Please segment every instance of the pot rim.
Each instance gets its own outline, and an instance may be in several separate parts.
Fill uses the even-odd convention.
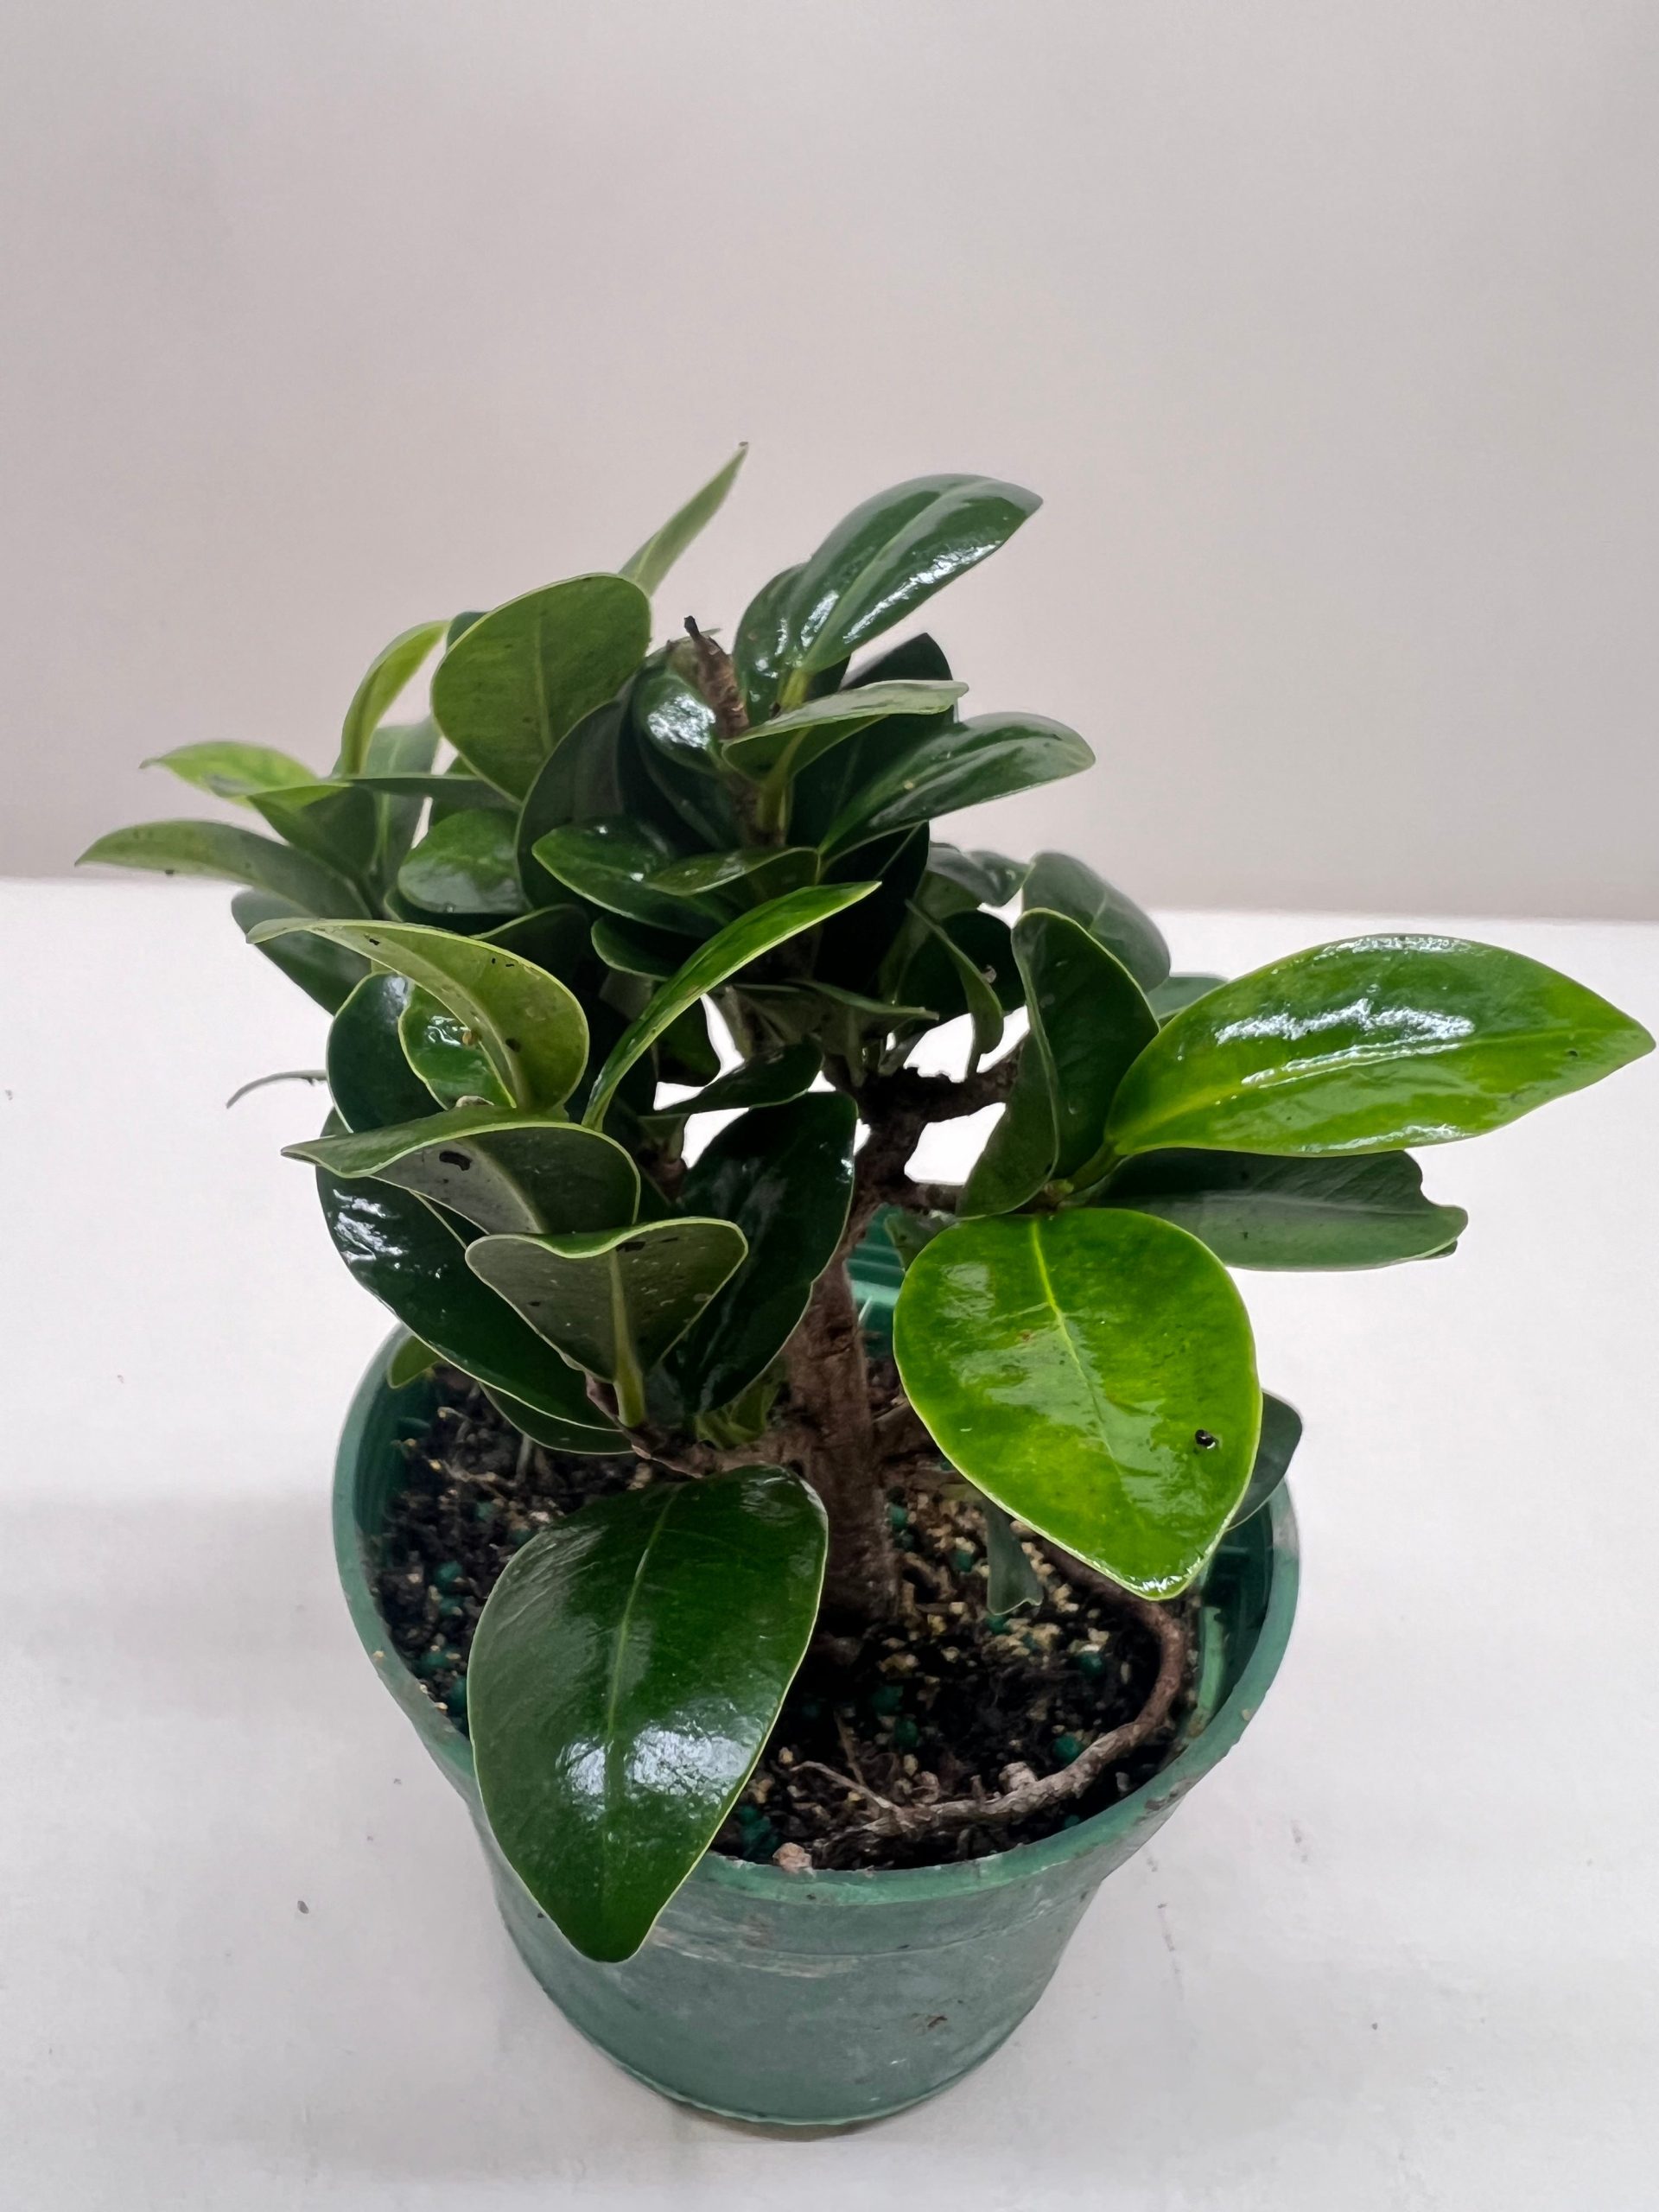
[[[1143,1811],[1184,1794],[1233,1747],[1260,1707],[1283,1658],[1295,1610],[1300,1577],[1300,1537],[1287,1484],[1282,1482],[1263,1510],[1270,1528],[1268,1592],[1263,1618],[1238,1677],[1205,1727],[1152,1777],[1117,1802],[1040,1841],[1017,1844],[979,1859],[925,1868],[814,1870],[807,1875],[727,1857],[709,1847],[687,1878],[775,1904],[810,1892],[814,1904],[851,1904],[931,1900],[1016,1880],[1087,1854],[1130,1831]],[[392,1646],[371,1585],[355,1510],[357,1478],[374,1411],[382,1398],[394,1395],[385,1380],[386,1361],[410,1333],[399,1327],[378,1348],[352,1399],[337,1452],[333,1503],[333,1531],[337,1566],[351,1618],[365,1651],[430,1752],[456,1787],[475,1804],[476,1791],[469,1741],[425,1692]]]

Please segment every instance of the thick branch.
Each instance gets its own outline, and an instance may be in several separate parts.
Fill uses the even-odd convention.
[[[937,1122],[962,1117],[1006,1100],[1018,1068],[1018,1047],[995,1063],[960,1082],[906,1070],[868,1082],[855,1095],[870,1133],[857,1160],[853,1201],[842,1250],[849,1251],[859,1242],[876,1210],[885,1203],[918,1206],[934,1193],[912,1181],[906,1170],[925,1128]]]
[[[830,1611],[869,1621],[889,1618],[897,1602],[896,1574],[869,1401],[869,1381],[856,1303],[845,1267],[837,1260],[817,1280],[806,1315],[788,1346],[789,1371],[804,1471],[823,1502],[830,1524],[830,1550],[823,1597]]]

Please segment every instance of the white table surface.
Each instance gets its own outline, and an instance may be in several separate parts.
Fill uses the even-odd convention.
[[[1659,1508],[1658,1067],[1655,1060],[1491,1138],[1427,1156],[1428,1187],[1472,1216],[1454,1262],[1353,1276],[1246,1276],[1266,1381],[1301,1406],[1308,1428],[1294,1483],[1305,1542],[1302,1610],[1280,1681],[1241,1747],[1096,1901],[1039,2012],[980,2072],[931,2104],[856,2135],[797,2144],[750,2137],[660,2102],[587,2047],[534,1987],[497,1926],[467,1818],[360,1656],[334,1582],[326,1495],[337,1423],[385,1321],[330,1254],[303,1172],[276,1151],[316,1121],[315,1093],[275,1088],[226,1113],[230,1090],[267,1069],[317,1064],[323,1018],[238,940],[216,887],[84,883],[0,886],[0,1085],[5,1437],[0,1513],[0,2203],[20,2212],[362,2212],[550,2206],[580,2190],[606,2207],[1122,2207],[1160,2212],[1370,2212],[1375,2208],[1631,2212],[1659,2203],[1659,1769],[1653,1702]],[[1659,1027],[1659,927],[1458,924],[1562,966]],[[1375,917],[1170,916],[1179,965],[1234,972]]]

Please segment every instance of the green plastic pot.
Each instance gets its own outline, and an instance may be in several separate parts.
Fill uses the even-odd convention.
[[[629,2073],[669,2096],[732,2119],[784,2127],[830,2127],[872,2120],[924,2100],[966,2074],[1005,2041],[1041,1994],[1085,1908],[1105,1877],[1149,1841],[1178,1802],[1236,1742],[1271,1683],[1287,1641],[1297,1595],[1298,1557],[1294,1517],[1286,1490],[1225,1540],[1203,1580],[1196,1698],[1169,1761],[1154,1778],[1112,1807],[1045,1840],[963,1864],[917,1870],[795,1874],[708,1853],[670,1904],[642,1951],[620,1966],[591,1962],[565,1942],[499,1854],[480,1813],[467,1739],[428,1696],[392,1647],[373,1595],[372,1552],[404,1477],[398,1440],[427,1417],[434,1393],[427,1379],[393,1392],[385,1385],[385,1360],[401,1332],[374,1360],[354,1397],[340,1446],[334,1499],[335,1550],[348,1607],[366,1650],[435,1762],[467,1801],[484,1846],[505,1924],[527,1967],[569,2020]],[[853,1265],[868,1326],[882,1329],[897,1289],[898,1266],[867,1247]]]

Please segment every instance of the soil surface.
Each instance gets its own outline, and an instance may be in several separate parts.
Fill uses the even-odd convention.
[[[859,1646],[837,1639],[809,1652],[755,1772],[714,1847],[734,1858],[830,1867],[917,1866],[983,1854],[1047,1835],[1110,1803],[1150,1777],[1166,1761],[1184,1700],[1168,1725],[1068,1806],[992,1828],[903,1840],[870,1834],[868,1790],[899,1804],[997,1791],[1010,1764],[1041,1776],[1070,1764],[1095,1737],[1134,1718],[1145,1704],[1158,1671],[1158,1644],[1145,1625],[1108,1597],[1068,1584],[1045,1557],[1030,1551],[1046,1593],[1040,1607],[1003,1616],[988,1611],[984,1525],[976,1504],[942,1491],[891,1495],[889,1512],[905,1596],[901,1619]],[[434,1700],[465,1727],[467,1657],[482,1605],[512,1554],[538,1532],[592,1499],[654,1479],[635,1458],[568,1458],[531,1445],[507,1426],[467,1378],[442,1369],[431,1424],[405,1444],[410,1478],[378,1544],[378,1597],[396,1647]],[[875,1372],[873,1394],[887,1400],[896,1378]]]

